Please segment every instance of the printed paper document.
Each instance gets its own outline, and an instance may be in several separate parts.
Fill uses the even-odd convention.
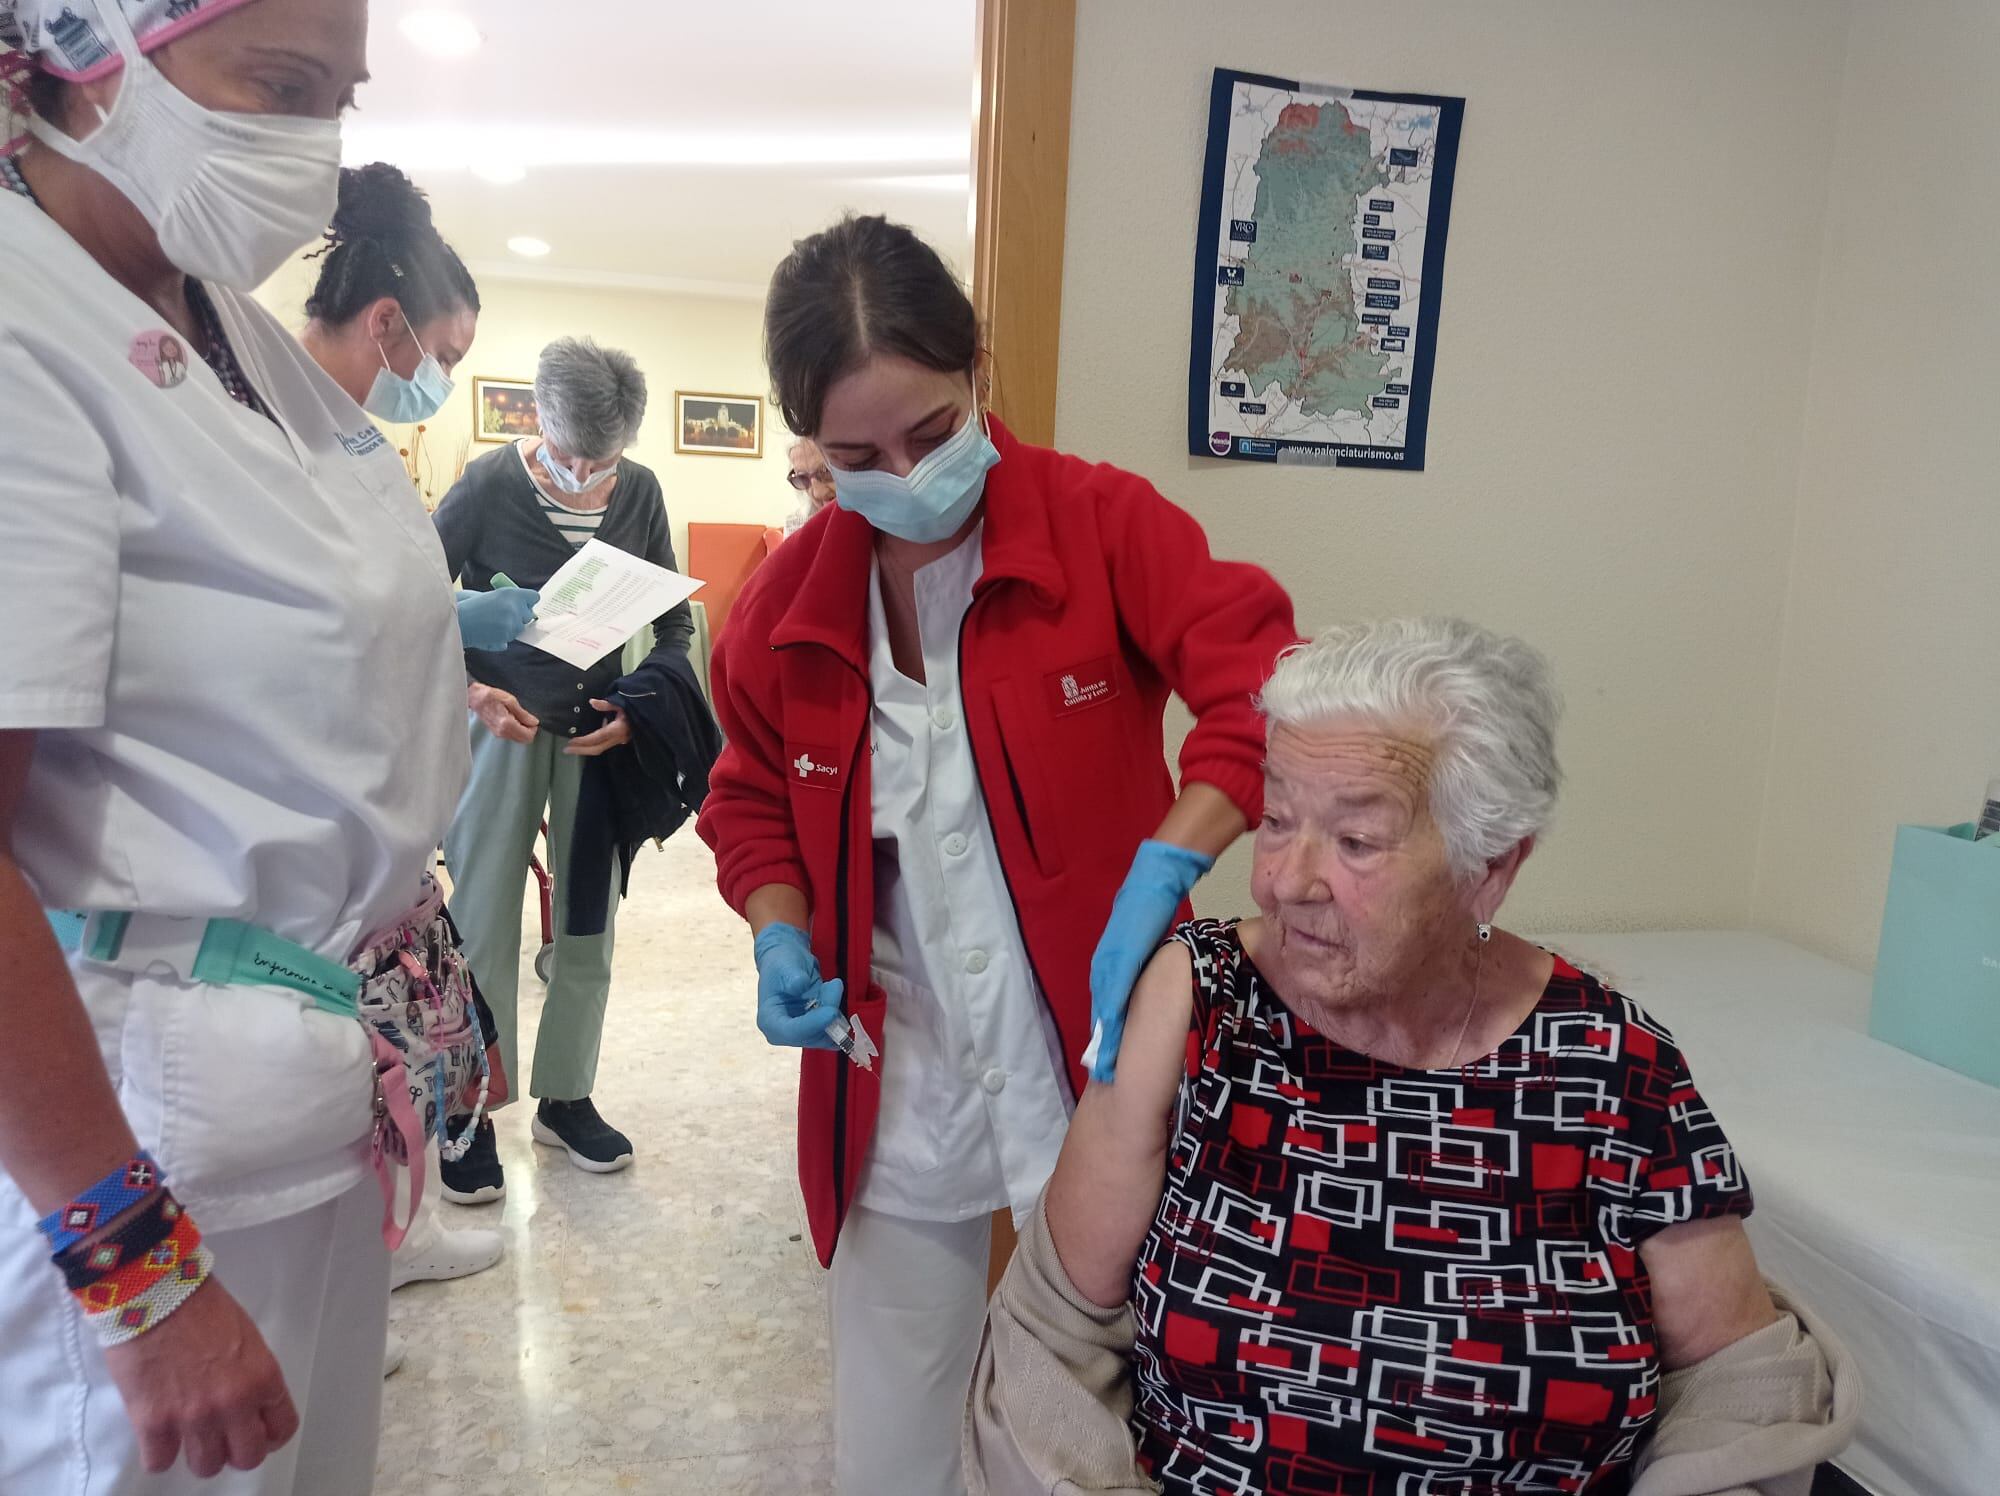
[[[591,537],[543,588],[535,619],[520,636],[520,640],[581,669],[590,668],[699,589],[703,584]]]

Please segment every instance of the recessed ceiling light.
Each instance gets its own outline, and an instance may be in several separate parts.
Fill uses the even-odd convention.
[[[512,185],[521,182],[527,174],[525,166],[509,161],[493,161],[474,164],[471,168],[472,174],[480,180],[495,185]]]
[[[530,236],[519,236],[509,239],[507,246],[514,254],[529,258],[537,258],[545,256],[550,253],[551,247],[547,242]]]
[[[478,49],[484,39],[469,15],[452,10],[427,8],[414,11],[401,19],[400,29],[409,42],[427,55],[437,58],[451,59],[463,57]]]

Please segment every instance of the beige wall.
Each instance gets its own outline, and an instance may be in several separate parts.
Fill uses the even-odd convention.
[[[674,391],[768,396],[761,345],[762,303],[631,290],[582,289],[488,278],[480,286],[484,306],[476,341],[457,375],[459,388],[427,433],[427,447],[444,477],[468,445],[472,424],[472,377],[532,378],[539,351],[549,340],[567,334],[586,335],[635,355],[649,382],[649,415],[630,456],[656,470],[665,494],[678,556],[686,555],[686,527],[690,521],[780,524],[797,498],[785,482],[787,437],[781,425],[767,426],[762,459],[674,454]],[[290,268],[260,294],[290,327],[301,326],[311,271]],[[408,429],[387,428],[401,448],[409,444]],[[472,457],[493,449],[479,444],[468,448]]]
[[[1753,909],[1757,924],[1857,965],[1873,962],[1895,823],[1959,821],[1974,815],[1986,777],[2000,772],[2000,382],[2000,277],[1994,268],[2000,228],[2000,14],[1992,0],[1857,0],[1813,339],[1797,527],[1773,753]]]
[[[1080,0],[1058,433],[1062,446],[1142,471],[1201,518],[1219,549],[1265,562],[1294,592],[1306,628],[1351,616],[1450,610],[1523,635],[1552,654],[1571,707],[1562,747],[1570,778],[1556,834],[1525,874],[1508,916],[1528,928],[1735,925],[1746,917],[1768,766],[1816,272],[1842,65],[1845,8],[1818,0],[1684,0],[1671,6],[1527,0],[1500,6],[1456,0],[1258,0],[1219,25],[1212,0]],[[1426,473],[1329,473],[1189,459],[1184,448],[1189,299],[1210,70],[1217,65],[1354,86],[1460,94],[1468,99],[1450,239]],[[1241,850],[1209,885],[1212,908],[1248,906]],[[1891,197],[1900,178],[1885,170],[1873,185]]]

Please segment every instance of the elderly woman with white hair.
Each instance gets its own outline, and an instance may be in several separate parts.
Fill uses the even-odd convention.
[[[452,904],[473,970],[496,1017],[504,1071],[518,1077],[517,1005],[523,891],[537,831],[545,819],[556,884],[568,888],[580,871],[601,883],[604,868],[575,868],[571,856],[586,763],[632,742],[632,726],[615,701],[623,666],[617,650],[586,670],[519,642],[499,651],[467,651],[472,773],[444,848],[455,886]],[[638,433],[646,408],[646,380],[631,356],[584,339],[564,338],[543,349],[534,386],[543,435],[504,447],[471,463],[437,509],[435,520],[448,565],[464,587],[477,591],[511,583],[538,590],[591,537],[672,570],[677,568],[661,486],[653,472],[623,455]],[[631,1163],[631,1142],[601,1119],[591,1100],[610,982],[616,898],[610,897],[598,932],[575,929],[565,909],[556,922],[554,955],[528,1089],[538,1100],[533,1139],[566,1150],[573,1163],[591,1173],[615,1172]],[[501,1199],[505,1185],[491,1123],[483,1123],[464,1159],[444,1164],[444,1194],[460,1204],[478,1204]],[[656,621],[653,659],[686,654],[694,624],[684,602]]]
[[[1039,1215],[996,1296],[969,1412],[967,1458],[974,1491],[1367,1492],[1388,1496],[1510,1496],[1516,1492],[1799,1493],[1850,1432],[1856,1390],[1837,1346],[1765,1286],[1741,1222],[1753,1208],[1749,1183],[1668,1031],[1626,997],[1493,921],[1556,805],[1558,699],[1543,658],[1524,644],[1460,622],[1419,621],[1334,630],[1286,656],[1260,698],[1268,729],[1265,801],[1251,883],[1260,918],[1184,925],[1153,960],[1134,995],[1117,1078],[1083,1097]]]

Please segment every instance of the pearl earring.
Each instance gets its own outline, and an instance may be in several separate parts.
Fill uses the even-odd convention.
[[[1493,931],[1490,923],[1482,922],[1476,926],[1478,940],[1482,943],[1490,942]]]

